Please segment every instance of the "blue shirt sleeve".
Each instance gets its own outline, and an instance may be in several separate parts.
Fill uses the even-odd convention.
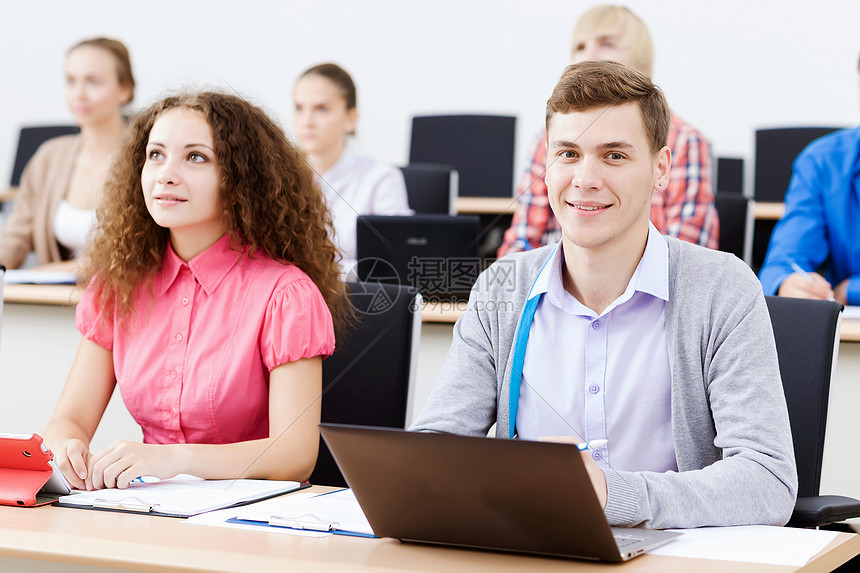
[[[827,239],[822,191],[822,187],[813,154],[805,151],[794,162],[793,173],[785,199],[785,214],[775,227],[759,277],[766,295],[775,295],[783,281],[794,272],[792,265],[792,261],[808,272],[815,272],[829,256],[829,245]]]

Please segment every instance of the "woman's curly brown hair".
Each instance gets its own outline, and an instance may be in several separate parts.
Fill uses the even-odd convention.
[[[169,230],[157,225],[149,214],[144,201],[141,178],[150,133],[155,121],[169,109],[186,108],[201,113],[212,129],[221,182],[221,199],[232,248],[239,250],[242,244],[250,245],[249,257],[260,251],[274,259],[296,265],[310,277],[320,290],[331,312],[337,331],[341,331],[351,312],[339,274],[339,252],[330,238],[331,218],[312,170],[286,138],[282,129],[259,108],[236,96],[214,92],[198,92],[167,97],[132,118],[105,185],[103,202],[97,211],[98,225],[87,253],[79,282],[96,288],[97,300],[110,314],[116,309],[123,318],[133,315],[135,300],[147,286],[151,294],[152,281],[161,265],[169,237]]]

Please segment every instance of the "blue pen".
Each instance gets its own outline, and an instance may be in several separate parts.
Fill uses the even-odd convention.
[[[810,283],[814,282],[812,278],[807,271],[806,271],[795,262],[791,260],[790,264],[792,269]]]
[[[579,451],[584,451],[588,449],[594,449],[599,448],[604,446],[608,443],[608,439],[597,439],[586,442],[582,442],[576,445]]]
[[[795,262],[791,260],[790,264],[792,269],[798,274],[811,284],[815,283],[812,276]],[[827,299],[832,301],[835,300],[832,296]]]

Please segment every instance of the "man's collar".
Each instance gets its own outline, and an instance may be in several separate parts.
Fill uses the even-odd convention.
[[[618,299],[619,303],[626,301],[636,292],[643,292],[665,301],[669,298],[668,275],[669,254],[666,240],[649,220],[649,227],[645,250],[623,294]],[[560,241],[536,279],[528,296],[529,299],[549,292],[552,303],[561,308],[565,306],[561,299],[565,298],[562,273],[564,262],[562,242]]]

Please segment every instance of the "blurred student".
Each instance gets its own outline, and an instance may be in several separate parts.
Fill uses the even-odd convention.
[[[98,227],[80,281],[88,286],[77,308],[77,326],[83,338],[66,384],[44,434],[64,474],[76,488],[126,487],[136,476],[170,477],[183,472],[208,479],[247,478],[306,480],[311,473],[318,452],[322,358],[334,352],[334,328],[347,308],[344,288],[338,277],[337,252],[327,233],[328,214],[311,170],[266,113],[236,96],[205,92],[165,98],[133,119],[105,189],[105,199],[98,211]],[[143,430],[143,443],[117,441],[101,452],[90,452],[89,444],[116,385],[126,405]]]
[[[835,132],[813,142],[795,159],[793,173],[785,199],[785,213],[774,229],[760,276],[765,294],[814,299],[834,299],[843,304],[860,305],[860,127]],[[816,273],[824,265],[825,276]]]
[[[650,219],[660,233],[714,249],[718,248],[719,225],[710,178],[710,149],[704,136],[673,112],[671,119],[668,143],[672,156],[672,169],[668,185],[663,189],[655,190],[651,205]],[[584,61],[611,60],[630,66],[650,77],[653,69],[653,43],[648,29],[644,22],[627,7],[600,4],[581,16],[573,32],[571,62],[576,63]],[[545,176],[547,169],[547,137],[545,128],[536,137],[530,153],[527,170],[520,182],[516,193],[517,203],[511,226],[506,232],[498,256],[539,247],[559,241],[561,229],[549,206]]]
[[[101,199],[103,187],[113,155],[117,148],[124,128],[123,107],[132,100],[135,86],[128,50],[120,41],[106,38],[94,38],[79,42],[67,52],[64,70],[66,102],[81,130],[80,134],[57,137],[42,144],[26,166],[14,202],[14,208],[0,235],[0,263],[9,268],[20,268],[30,251],[35,251],[38,265],[54,264],[44,268],[75,270],[73,259],[81,255],[86,245],[88,235],[95,222],[95,210]]]
[[[354,135],[358,117],[356,87],[350,75],[340,67],[330,62],[310,67],[301,74],[295,86],[293,124],[298,141],[317,177],[333,219],[335,234],[333,238],[343,254],[342,273],[346,274],[354,267],[356,260],[356,218],[361,215],[407,215],[412,213],[409,207],[404,177],[399,169],[391,165],[359,154],[349,136]]]

